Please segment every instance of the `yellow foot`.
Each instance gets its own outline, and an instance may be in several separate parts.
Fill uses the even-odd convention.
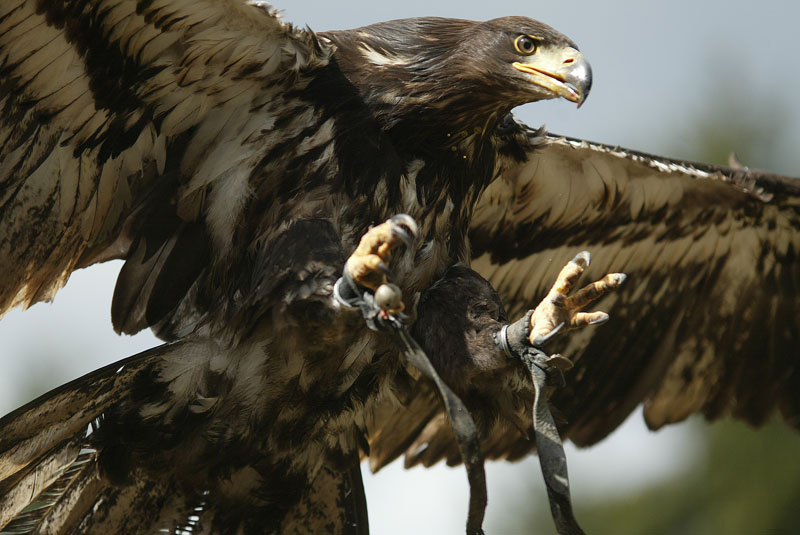
[[[590,262],[590,254],[586,251],[582,251],[571,260],[560,272],[555,283],[548,294],[534,310],[530,320],[530,331],[529,340],[531,344],[539,346],[561,330],[568,330],[603,323],[609,319],[608,314],[600,311],[592,312],[579,312],[580,309],[598,299],[610,291],[620,286],[626,280],[626,275],[621,273],[608,274],[600,280],[587,285],[572,295],[568,295]]]
[[[418,227],[414,219],[405,214],[399,214],[383,223],[372,228],[362,237],[358,246],[346,262],[345,269],[354,282],[359,286],[375,291],[375,303],[381,308],[392,313],[402,312],[403,308],[402,295],[398,287],[388,281],[391,274],[389,267],[394,250],[403,245],[412,246],[418,231]]]

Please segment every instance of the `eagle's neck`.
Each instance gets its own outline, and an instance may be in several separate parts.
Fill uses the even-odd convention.
[[[341,67],[339,60],[333,60],[324,70],[316,72],[307,92],[309,100],[322,111],[318,118],[320,124],[332,119],[335,123],[336,140],[334,146],[337,176],[330,182],[341,186],[348,194],[386,199],[384,205],[391,216],[399,211],[413,188],[420,211],[439,211],[445,202],[452,202],[460,208],[466,204],[468,213],[474,201],[493,176],[496,158],[495,135],[502,110],[467,113],[468,103],[450,99],[437,99],[429,94],[430,105],[390,103],[382,91],[372,92],[374,85],[365,85],[364,79]],[[376,190],[385,191],[385,195],[374,195]]]

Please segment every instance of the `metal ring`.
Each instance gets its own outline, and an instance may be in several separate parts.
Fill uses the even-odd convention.
[[[500,344],[502,348],[508,357],[513,359],[518,358],[511,350],[508,340],[507,335],[507,331],[510,325],[506,324],[501,329],[499,334],[499,338]]]

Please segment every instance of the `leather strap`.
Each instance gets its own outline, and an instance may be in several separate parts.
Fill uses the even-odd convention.
[[[342,277],[334,286],[334,296],[340,303],[348,308],[359,308],[369,328],[373,330],[388,330],[395,335],[403,357],[426,377],[434,383],[444,401],[445,409],[467,472],[470,489],[470,497],[466,531],[467,535],[484,535],[482,525],[485,515],[487,496],[484,462],[476,426],[468,410],[462,401],[443,381],[423,350],[406,329],[409,319],[405,314],[391,315],[380,309],[374,302],[374,298],[371,292],[360,290],[345,269]]]

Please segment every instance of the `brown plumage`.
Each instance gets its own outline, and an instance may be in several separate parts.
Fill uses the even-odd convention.
[[[561,431],[581,445],[603,438],[641,401],[655,427],[700,411],[712,417],[730,413],[758,423],[778,407],[792,423],[798,422],[797,322],[800,189],[795,181],[763,173],[691,165],[529,131],[508,114],[519,103],[550,98],[585,99],[591,80],[588,65],[570,40],[541,23],[515,16],[487,22],[414,19],[319,35],[281,23],[271,11],[235,0],[11,0],[0,7],[0,285],[0,311],[51,297],[75,268],[112,258],[125,258],[112,305],[114,328],[127,334],[149,327],[170,343],[79,379],[0,419],[0,527],[61,533],[141,532],[190,526],[197,532],[320,530],[330,522],[342,529],[366,529],[356,461],[367,454],[378,468],[407,450],[406,464],[459,460],[437,396],[399,356],[390,337],[368,331],[358,314],[340,309],[332,295],[333,284],[366,229],[399,212],[410,213],[420,225],[420,240],[391,263],[393,278],[411,305],[418,296],[420,320],[412,329],[442,374],[473,411],[488,458],[517,458],[529,452],[530,386],[489,340],[497,327],[535,304],[563,263],[581,248],[593,251],[592,278],[612,270],[629,272],[628,289],[604,302],[614,324],[562,338],[562,349],[578,363],[552,402],[568,417]],[[41,497],[50,506],[23,513],[45,480],[50,486]],[[752,361],[753,348],[770,348],[765,364]],[[732,336],[722,327],[732,320],[748,326]],[[743,292],[748,307],[733,306]],[[464,321],[448,322],[457,309]],[[143,506],[151,515],[132,515]]]

